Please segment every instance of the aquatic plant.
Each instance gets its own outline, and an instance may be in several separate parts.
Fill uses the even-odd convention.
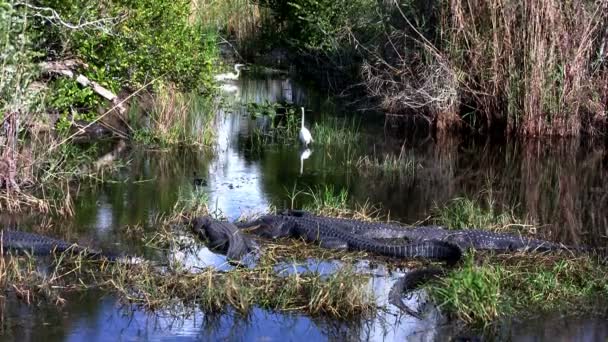
[[[209,194],[197,187],[192,188],[188,187],[184,188],[180,187],[179,192],[178,199],[174,207],[173,211],[181,213],[186,211],[190,215],[206,214],[209,210],[208,209]]]
[[[361,138],[359,131],[359,122],[357,118],[353,117],[349,119],[333,117],[327,117],[319,122],[315,122],[312,129],[314,135],[315,143],[316,144],[324,146],[335,145],[355,145],[359,143]]]
[[[375,156],[360,156],[356,163],[357,170],[365,174],[379,174],[385,177],[411,177],[415,176],[417,169],[421,168],[421,165],[412,154],[408,154],[403,151],[399,155],[391,154],[386,154],[381,157]]]

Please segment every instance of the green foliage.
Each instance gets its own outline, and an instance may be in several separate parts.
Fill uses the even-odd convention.
[[[346,210],[348,209],[348,190],[343,188],[337,192],[332,185],[327,185],[322,187],[310,188],[308,192],[304,192],[313,202],[303,208],[309,211],[326,214],[329,213],[333,213]],[[296,193],[291,196],[295,198]]]
[[[357,145],[360,141],[359,124],[355,117],[349,120],[335,117],[330,117],[318,122],[316,122],[312,130],[315,143],[322,145]]]
[[[50,23],[36,15],[30,30],[37,35],[36,48],[47,52],[45,59],[59,59],[63,56],[75,56],[87,64],[79,72],[117,94],[124,87],[137,88],[156,80],[160,83],[174,83],[180,90],[201,89],[212,89],[212,64],[216,59],[215,32],[191,21],[190,0],[114,0],[101,3],[93,0],[41,0],[39,5],[55,9],[64,22],[79,23],[98,21],[98,25],[72,29],[55,22]],[[83,88],[73,81],[61,79],[53,82],[49,105],[60,113],[71,113],[88,114],[96,111],[102,100],[88,88]]]
[[[178,200],[174,207],[174,211],[179,212],[186,212],[192,215],[207,213],[208,209],[207,205],[209,200],[209,195],[204,191],[200,189],[195,187],[194,189],[180,187],[179,191]]]
[[[509,315],[513,313],[513,308],[509,305],[510,301],[501,292],[501,287],[504,281],[507,280],[506,274],[504,269],[498,266],[492,265],[486,265],[483,267],[475,267],[473,255],[467,255],[464,266],[457,271],[451,272],[446,278],[442,279],[438,285],[430,287],[430,294],[444,309],[450,312],[458,312],[461,319],[467,322],[471,322],[475,319],[486,321],[490,321],[500,315]]]
[[[526,317],[542,313],[564,310],[571,314],[590,313],[603,310],[608,289],[606,285],[608,278],[607,270],[591,257],[555,257],[539,256],[500,261],[489,257],[478,263],[472,254],[468,254],[461,268],[452,271],[445,277],[438,281],[427,285],[431,298],[445,311],[468,324],[487,325],[501,318],[511,316]]]
[[[336,50],[341,47],[342,39],[348,40],[349,31],[370,31],[374,32],[382,27],[380,21],[370,19],[375,18],[377,5],[376,0],[294,0],[290,1],[274,0],[259,0],[262,4],[269,7],[275,15],[277,21],[285,27],[285,37],[295,45],[312,50]]]
[[[521,225],[514,216],[512,210],[501,212],[496,211],[493,207],[493,201],[488,199],[487,207],[483,207],[475,200],[464,198],[454,198],[442,207],[435,208],[433,217],[434,223],[445,226],[451,229],[464,229],[473,228],[497,230],[509,225]]]
[[[89,65],[84,74],[114,91],[126,80],[133,86],[140,86],[151,80],[159,77],[177,84],[185,88],[195,86],[204,81],[210,81],[211,68],[215,52],[215,37],[212,31],[207,31],[201,26],[190,23],[190,1],[182,0],[115,0],[102,3],[92,0],[42,0],[40,5],[54,8],[65,21],[73,22],[98,20],[102,18],[116,18],[112,21],[104,23],[106,29],[96,30],[70,30],[58,25],[42,25],[38,28],[45,32],[46,40],[42,42],[45,46],[57,47],[65,45],[70,50],[85,61]]]
[[[12,1],[0,0],[0,63],[1,67],[0,74],[0,121],[4,118],[5,113],[20,110],[28,109],[35,101],[36,92],[27,89],[32,80],[37,76],[37,72],[31,60],[37,56],[30,47],[31,43],[32,35],[26,32],[28,22],[27,13],[23,8],[16,7]]]
[[[414,177],[418,169],[422,168],[422,165],[418,162],[413,154],[402,152],[398,155],[394,154],[385,154],[381,157],[373,156],[363,156],[359,158],[356,164],[359,171],[365,174],[376,174],[385,177]]]

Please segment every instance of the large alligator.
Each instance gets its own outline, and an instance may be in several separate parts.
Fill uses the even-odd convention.
[[[238,224],[239,228],[250,229],[255,233],[270,238],[291,237],[302,238],[310,242],[318,242],[322,247],[338,249],[361,250],[392,257],[401,258],[418,258],[445,261],[449,263],[454,263],[460,260],[462,253],[459,247],[451,243],[443,241],[424,241],[407,244],[390,244],[377,241],[354,234],[338,227],[333,223],[306,216],[265,215],[256,220]]]
[[[209,241],[209,248],[218,250],[226,254],[228,260],[239,262],[248,254],[256,250],[257,247],[254,241],[244,236],[233,223],[216,220],[207,216],[196,217],[189,221],[194,232],[201,238]]]
[[[370,222],[358,220],[317,216],[301,211],[291,211],[284,211],[281,215],[304,218],[308,220],[333,225],[351,233],[373,239],[392,239],[405,238],[413,242],[432,241],[443,241],[452,243],[463,249],[490,250],[499,251],[543,251],[558,250],[568,248],[562,245],[543,240],[528,238],[511,234],[491,232],[478,229],[452,230],[437,226],[407,227],[395,224],[379,222]]]
[[[0,231],[1,242],[0,247],[5,254],[10,252],[21,253],[28,253],[32,255],[49,255],[55,253],[60,253],[69,252],[73,254],[81,254],[89,258],[100,259],[107,259],[113,261],[118,258],[116,255],[81,246],[61,240],[33,233],[5,229]]]

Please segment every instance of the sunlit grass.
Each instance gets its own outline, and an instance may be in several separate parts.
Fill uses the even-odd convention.
[[[462,266],[451,271],[443,278],[427,285],[431,298],[445,312],[467,324],[485,326],[504,318],[516,316],[522,318],[549,312],[566,312],[571,315],[587,313],[605,313],[606,300],[608,293],[608,269],[591,256],[517,254],[497,257],[468,255]]]
[[[437,206],[433,209],[431,218],[434,223],[452,229],[469,229],[473,228],[482,229],[486,229],[495,231],[508,229],[514,227],[533,227],[533,225],[529,224],[515,216],[513,208],[505,208],[501,210],[496,209],[493,201],[490,197],[486,198],[486,204],[482,205],[478,200],[468,198],[458,197],[449,201],[442,206]]]
[[[133,141],[149,146],[155,146],[166,147],[178,145],[188,145],[211,146],[215,141],[214,125],[218,106],[212,97],[191,93],[183,93],[172,86],[158,86],[157,92],[152,98],[153,103],[148,123],[141,123],[139,118],[132,118],[133,124]]]

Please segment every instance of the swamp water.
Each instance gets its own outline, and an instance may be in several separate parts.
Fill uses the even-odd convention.
[[[243,107],[235,105],[221,112],[216,123],[217,147],[212,151],[199,150],[147,151],[134,148],[128,157],[131,163],[118,174],[121,181],[82,188],[76,201],[76,215],[69,227],[54,227],[53,235],[69,240],[123,251],[154,259],[157,254],[128,236],[125,226],[138,227],[153,233],[158,215],[171,212],[176,203],[194,192],[205,197],[210,208],[231,220],[247,214],[263,212],[270,207],[300,207],[310,201],[308,196],[289,197],[295,192],[332,186],[334,193],[347,189],[349,204],[377,203],[393,219],[406,223],[413,223],[427,218],[433,209],[457,197],[488,198],[499,204],[518,203],[515,214],[543,224],[538,234],[568,244],[606,245],[608,226],[608,160],[605,146],[587,147],[572,143],[547,144],[530,142],[525,145],[505,144],[496,145],[452,142],[435,143],[429,138],[407,138],[396,143],[383,134],[384,125],[365,122],[359,125],[362,142],[357,144],[322,146],[317,144],[305,155],[295,142],[255,146],[253,130],[269,124],[262,118],[253,121]],[[305,341],[330,340],[440,341],[449,339],[457,328],[448,324],[435,308],[427,304],[421,292],[403,301],[424,312],[422,320],[399,314],[398,309],[387,303],[387,295],[393,283],[403,272],[389,272],[381,263],[373,267],[361,260],[355,267],[371,275],[369,285],[381,305],[388,306],[370,321],[340,322],[293,313],[281,313],[255,309],[246,318],[232,313],[210,316],[196,310],[187,317],[176,318],[168,312],[149,313],[131,306],[123,306],[112,296],[96,291],[69,295],[65,306],[59,308],[50,304],[28,306],[8,301],[4,303],[1,341],[124,341],[147,340]],[[599,341],[608,339],[608,323],[594,318],[544,317],[528,321],[511,322],[500,329],[496,338],[532,341],[553,340]],[[322,120],[319,108],[328,108],[320,95],[287,79],[242,80],[238,84],[238,92],[226,96],[228,102],[290,102],[308,107],[306,126]],[[191,252],[176,251],[173,256],[192,268],[210,266],[228,268],[223,257],[201,247]],[[406,171],[396,172],[363,167],[360,158],[382,156],[384,152],[408,158]],[[310,260],[308,264],[298,266],[297,271],[312,270],[328,274],[341,265],[337,262]],[[16,225],[26,231],[29,224],[27,219],[4,217],[5,225]],[[196,188],[192,183],[194,177],[205,178],[206,185]],[[277,272],[292,272],[294,267],[278,265]]]

